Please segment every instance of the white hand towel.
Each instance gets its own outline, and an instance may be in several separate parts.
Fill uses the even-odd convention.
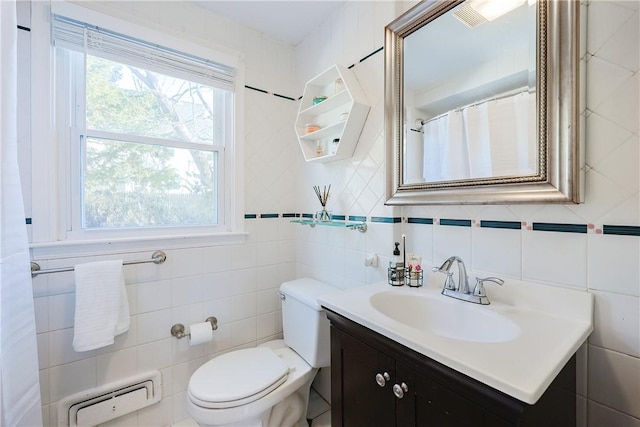
[[[76,294],[73,347],[76,352],[87,351],[113,344],[115,336],[127,331],[129,327],[129,309],[125,286],[121,260],[104,261],[81,264],[75,266],[75,272]]]

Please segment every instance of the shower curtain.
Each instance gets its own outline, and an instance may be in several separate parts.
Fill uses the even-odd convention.
[[[536,157],[535,151],[536,145],[529,142],[535,141],[535,95],[525,92],[510,97],[488,102],[489,120],[493,176],[509,176],[535,173],[536,169],[535,161]]]
[[[443,180],[441,165],[441,145],[449,139],[448,131],[449,127],[449,115],[443,115],[424,124],[423,129],[424,153],[424,159],[423,174],[425,182],[437,182]]]
[[[0,7],[0,109],[0,402],[0,425],[27,427],[42,425],[34,310],[30,269],[30,261],[17,156],[17,124],[16,120],[17,100],[17,25],[15,0],[0,0]]]
[[[423,176],[426,182],[432,182],[456,180],[469,178],[469,154],[464,133],[462,111],[450,111],[445,114],[424,124],[423,128],[424,156]]]
[[[536,115],[535,95],[526,92],[504,98],[484,102],[448,112],[430,120],[423,126],[424,155],[423,164],[423,175],[426,182],[433,182],[533,174],[537,172]]]
[[[489,110],[487,102],[476,106],[463,109],[463,119],[467,143],[469,147],[470,163],[470,178],[484,178],[492,176],[492,161],[491,156],[492,152],[490,134]]]

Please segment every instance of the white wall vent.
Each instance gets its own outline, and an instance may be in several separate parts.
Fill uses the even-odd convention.
[[[159,402],[161,398],[161,375],[159,371],[154,371],[117,381],[64,398],[58,404],[58,427],[94,426]]]
[[[455,11],[453,15],[457,19],[468,27],[470,28],[474,28],[483,23],[488,22],[488,20],[469,4],[464,4]]]

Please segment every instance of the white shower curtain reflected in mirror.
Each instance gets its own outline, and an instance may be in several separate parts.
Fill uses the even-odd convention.
[[[442,166],[441,159],[444,155],[441,156],[441,151],[446,151],[446,142],[449,138],[449,115],[447,114],[430,121],[423,126],[424,151],[424,169],[423,167],[424,179],[427,182],[436,182],[446,180],[442,173]]]
[[[0,91],[0,277],[0,426],[42,426],[42,421],[34,310],[30,269],[30,260],[21,187],[18,169],[17,146],[17,25],[15,0],[1,0],[0,5]]]
[[[451,111],[429,120],[422,127],[424,145],[423,176],[425,182],[434,182],[528,175],[537,173],[536,114],[535,95],[528,92],[522,92],[515,95],[488,101]]]

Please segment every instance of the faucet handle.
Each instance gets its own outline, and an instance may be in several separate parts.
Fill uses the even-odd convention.
[[[482,278],[476,277],[476,284],[473,291],[473,296],[483,297],[487,297],[486,292],[484,286],[484,282],[491,282],[495,283],[499,285],[503,285],[505,280],[495,277],[490,277]]]
[[[452,290],[456,290],[456,286],[453,280],[453,272],[446,270],[444,270],[440,267],[433,267],[432,270],[434,272],[438,272],[443,273],[447,275],[444,285],[444,289]]]
[[[447,278],[445,279],[444,288],[444,289],[455,290],[456,290],[456,286],[453,280],[453,272],[447,272]]]

